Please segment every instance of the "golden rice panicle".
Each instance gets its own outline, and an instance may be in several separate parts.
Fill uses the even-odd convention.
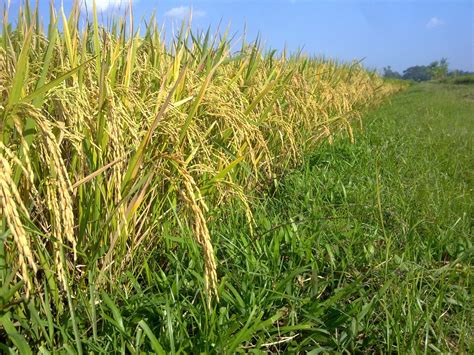
[[[213,247],[204,212],[207,208],[194,179],[185,169],[178,167],[179,172],[183,178],[183,182],[185,189],[182,194],[193,214],[193,226],[194,236],[203,249],[205,276],[204,274],[205,284],[205,291],[208,298],[208,305],[210,306],[213,295],[218,299],[217,287],[218,283],[217,278],[217,266]]]
[[[21,275],[26,284],[26,295],[28,296],[33,286],[29,271],[30,268],[36,274],[38,268],[36,264],[28,234],[25,229],[20,214],[21,212],[28,219],[28,211],[24,205],[13,179],[13,171],[10,163],[5,156],[6,149],[2,143],[0,151],[0,210],[5,218],[14,240],[18,255],[18,265],[21,271]],[[11,252],[14,253],[13,249]]]
[[[53,243],[55,254],[57,273],[64,287],[67,289],[66,264],[61,255],[61,250],[66,241],[70,243],[73,253],[73,261],[75,262],[77,258],[77,244],[74,233],[74,219],[72,193],[72,188],[67,173],[65,165],[60,153],[60,148],[56,141],[55,137],[51,130],[50,124],[39,115],[36,115],[36,123],[41,131],[43,139],[39,142],[42,154],[41,157],[43,164],[50,167],[49,175],[46,182],[46,199],[50,214],[52,216],[51,225],[51,231],[56,241]]]

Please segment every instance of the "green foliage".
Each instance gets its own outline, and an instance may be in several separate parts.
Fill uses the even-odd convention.
[[[467,71],[461,70],[453,70],[448,73],[449,78],[450,77],[455,77],[469,75],[474,75],[474,72]]]
[[[460,85],[474,84],[474,74],[466,74],[462,75],[456,75],[450,76],[447,78],[445,78],[440,82],[444,83]]]
[[[413,66],[408,68],[403,71],[403,75],[401,75],[397,72],[392,70],[390,66],[382,68],[384,72],[383,74],[385,78],[412,80],[417,82],[433,80],[441,80],[445,78],[449,75],[448,68],[448,63],[446,58],[443,58],[439,61],[435,61],[426,66],[422,65]]]
[[[383,68],[383,74],[384,78],[391,79],[402,79],[402,78],[401,74],[396,71],[392,70],[391,66],[388,66]]]
[[[416,81],[418,82],[431,80],[432,77],[430,68],[428,66],[424,66],[416,65],[418,66],[413,66],[408,68],[403,71],[403,79]]]
[[[430,73],[432,79],[439,80],[443,79],[443,78],[447,77],[448,73],[448,63],[446,58],[442,58],[439,62],[437,61],[433,62],[429,65],[429,69]]]

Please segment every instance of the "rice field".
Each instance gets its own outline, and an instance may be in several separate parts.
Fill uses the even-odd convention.
[[[121,311],[129,299],[145,294],[146,285],[159,284],[169,301],[161,304],[169,317],[182,288],[193,290],[182,304],[184,316],[196,317],[196,302],[207,306],[200,309],[208,320],[217,317],[230,294],[239,295],[235,287],[227,288],[226,275],[219,270],[233,261],[220,255],[210,225],[225,224],[234,209],[242,213],[241,228],[249,231],[234,243],[252,243],[259,239],[259,218],[254,214],[262,199],[278,187],[283,176],[304,163],[306,157],[342,134],[354,142],[354,130],[362,127],[362,115],[407,85],[396,82],[387,82],[358,63],[343,63],[264,49],[259,40],[238,39],[225,30],[194,31],[186,20],[175,34],[168,36],[154,17],[137,25],[130,9],[124,17],[101,24],[95,7],[86,18],[78,1],[68,14],[51,2],[49,23],[43,25],[36,9],[27,1],[16,15],[4,7],[0,51],[0,199],[1,203],[0,236],[0,347],[6,352],[144,352],[191,352],[191,347],[180,349],[172,335],[180,333],[170,319],[162,319],[169,342],[165,346],[146,312],[136,312],[133,321],[124,321]],[[234,340],[218,351],[244,351],[250,334],[278,322],[282,312],[264,319],[256,307],[246,323],[228,333]],[[186,326],[191,344],[204,351],[213,351],[205,339],[193,339],[191,328],[203,326],[198,318]],[[178,266],[169,259],[181,257],[194,281],[180,279]],[[283,329],[295,326],[281,323]]]

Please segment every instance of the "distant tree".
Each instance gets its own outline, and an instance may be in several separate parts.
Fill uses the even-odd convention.
[[[430,68],[427,66],[412,66],[403,71],[403,79],[407,80],[422,81],[426,81],[431,80],[432,77]]]
[[[459,70],[455,70],[449,71],[449,66],[447,58],[443,58],[438,61],[434,61],[427,65],[418,65],[410,67],[404,70],[402,75],[395,71],[389,66],[383,68],[383,76],[387,78],[399,78],[407,80],[422,81],[426,81],[434,79],[437,80],[442,80],[448,78],[446,77],[459,76],[472,75],[474,72]]]
[[[442,58],[440,61],[436,61],[431,63],[428,67],[432,78],[438,80],[446,78],[448,74],[448,63],[446,58]]]
[[[391,66],[388,66],[383,68],[383,75],[385,78],[389,78],[400,79],[402,78],[401,74],[396,71],[392,70]]]
[[[474,72],[467,71],[461,70],[453,70],[448,73],[448,76],[459,76],[470,75],[474,74]]]

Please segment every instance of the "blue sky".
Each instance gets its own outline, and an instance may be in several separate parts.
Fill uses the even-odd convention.
[[[224,25],[231,24],[231,31],[241,33],[246,24],[249,39],[260,33],[268,47],[281,49],[286,45],[291,51],[303,47],[305,52],[347,61],[364,58],[365,65],[372,68],[381,68],[387,64],[400,71],[415,64],[427,64],[442,57],[448,58],[451,69],[474,70],[474,0],[310,0],[133,0],[136,19],[147,18],[154,8],[159,18],[169,24],[179,20],[193,8],[194,18],[193,27],[206,28],[210,25],[215,28],[221,19]],[[116,9],[130,0],[96,0],[104,16],[120,10]],[[47,9],[48,0],[40,0],[43,10]],[[63,0],[66,8],[70,6],[73,0]],[[17,6],[19,0],[12,0],[12,7]]]

